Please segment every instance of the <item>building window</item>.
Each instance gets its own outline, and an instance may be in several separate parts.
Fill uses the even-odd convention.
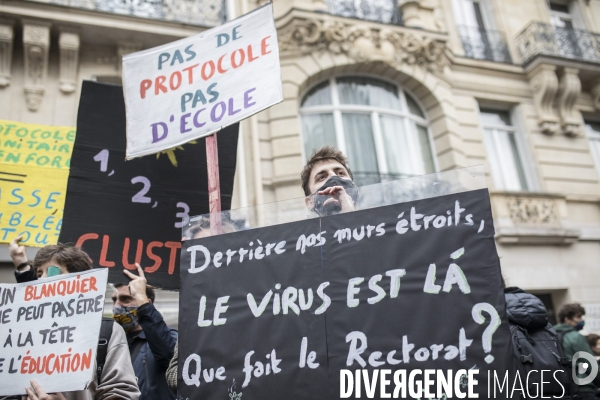
[[[300,109],[305,153],[308,158],[314,149],[318,149],[325,145],[334,145],[347,155],[357,184],[363,185],[435,172],[434,162],[426,117],[421,108],[413,98],[395,85],[375,79],[363,77],[341,77],[331,79],[316,86],[304,97]]]
[[[520,148],[519,142],[515,128],[511,122],[510,114],[505,111],[501,111],[485,109],[481,109],[480,113],[484,134],[484,140],[491,168],[492,178],[497,189],[517,191],[525,191],[530,189],[523,162],[523,154]]]
[[[550,18],[561,55],[568,57],[582,58],[584,49],[580,48],[579,37],[581,34],[575,28],[584,28],[576,17],[573,8],[573,4],[569,1],[549,1]]]
[[[494,29],[495,27],[493,15],[488,9],[487,4],[484,0],[453,0],[453,8],[459,33],[465,54],[468,58],[482,59],[499,62],[510,63],[511,59],[503,34]]]
[[[592,155],[594,159],[598,172],[600,173],[600,122],[594,122],[586,121],[585,126],[586,134],[589,140],[590,147]]]

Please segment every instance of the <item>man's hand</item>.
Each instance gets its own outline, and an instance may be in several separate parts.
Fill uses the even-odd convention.
[[[350,195],[349,196],[342,186],[333,186],[317,192],[317,194],[322,195],[330,195],[331,197],[324,202],[323,207],[326,207],[330,205],[330,203],[338,203],[341,209],[340,213],[350,212],[355,210],[355,206],[353,201]]]
[[[19,243],[22,239],[22,236],[18,236],[10,242],[9,247],[9,254],[15,266],[16,267],[23,263],[28,261],[27,256],[25,250],[25,246],[19,245]],[[22,270],[24,271],[31,267],[29,267]]]
[[[135,265],[138,272],[140,276],[137,276],[126,270],[124,272],[131,280],[128,286],[130,291],[131,296],[135,299],[138,307],[146,303],[149,303],[150,301],[146,295],[147,280],[146,279],[143,271],[140,265],[137,262]]]
[[[28,396],[22,396],[23,400],[66,400],[64,396],[61,393],[47,394],[35,380],[30,381],[31,388],[27,387],[25,389]]]

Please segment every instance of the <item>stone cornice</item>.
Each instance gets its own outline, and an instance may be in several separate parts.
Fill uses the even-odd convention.
[[[277,21],[278,32],[281,58],[294,57],[317,52],[329,52],[336,55],[343,54],[357,62],[380,61],[393,65],[405,64],[418,65],[430,71],[441,71],[447,63],[446,48],[447,34],[378,23],[298,10],[293,10]]]

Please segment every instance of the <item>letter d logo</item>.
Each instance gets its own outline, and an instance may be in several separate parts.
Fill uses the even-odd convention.
[[[579,351],[574,354],[572,361],[572,377],[574,382],[578,385],[586,385],[590,383],[594,380],[598,373],[598,364],[596,360],[592,355],[588,353],[583,351]],[[583,378],[577,377],[577,373],[582,374],[589,369],[587,367],[591,367],[590,373],[587,377]],[[577,361],[582,358],[588,362],[579,362]]]

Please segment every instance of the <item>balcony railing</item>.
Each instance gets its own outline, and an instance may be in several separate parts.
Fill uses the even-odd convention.
[[[538,55],[546,55],[596,62],[600,62],[600,35],[587,31],[570,28],[562,28],[539,22],[531,22],[523,31],[517,35],[516,42],[523,61],[526,63],[534,57]]]
[[[226,0],[28,0],[37,2],[111,13],[166,21],[170,21],[194,25],[209,26],[216,26],[222,24],[226,19]]]
[[[402,22],[397,0],[327,0],[328,9],[331,14],[347,17],[360,19],[390,24],[401,25]]]
[[[464,50],[466,57],[504,63],[511,63],[511,59],[508,50],[504,36],[500,32],[492,30],[482,29],[474,27],[459,25],[458,28]]]

